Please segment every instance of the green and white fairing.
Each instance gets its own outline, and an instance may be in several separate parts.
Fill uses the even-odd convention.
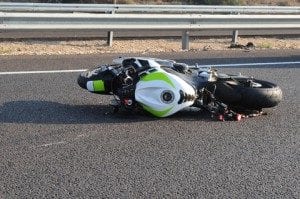
[[[186,107],[193,105],[196,98],[196,90],[190,85],[182,79],[177,76],[167,72],[161,69],[157,69],[151,72],[147,72],[139,81],[136,86],[135,95],[135,99],[145,110],[158,117],[166,117],[175,113],[181,110]]]

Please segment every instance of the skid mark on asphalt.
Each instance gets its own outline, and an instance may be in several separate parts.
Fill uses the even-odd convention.
[[[68,140],[70,141],[65,141],[53,142],[40,145],[36,146],[36,148],[43,147],[47,147],[59,145],[72,143],[73,142],[88,136],[89,135],[83,134],[79,134],[81,135],[77,135],[75,138]]]
[[[50,146],[64,144],[68,142],[62,141],[59,142],[55,142],[44,144],[43,144],[36,147],[49,147]]]

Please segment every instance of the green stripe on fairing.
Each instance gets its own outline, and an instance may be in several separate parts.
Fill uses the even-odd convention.
[[[174,88],[175,88],[175,87],[173,83],[170,79],[165,73],[161,72],[154,72],[149,74],[148,74],[141,78],[143,79],[140,80],[144,81],[148,81],[159,80],[164,81],[170,85]]]
[[[93,85],[94,91],[98,92],[101,91],[105,91],[105,89],[104,82],[101,80],[95,80],[97,81],[93,81]]]
[[[147,111],[154,115],[154,116],[161,117],[165,116],[173,107],[169,108],[166,109],[161,111],[155,110],[145,105],[143,105],[143,108]]]

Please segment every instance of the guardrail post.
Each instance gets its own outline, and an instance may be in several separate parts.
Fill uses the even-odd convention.
[[[234,30],[232,36],[232,44],[237,44],[238,42],[238,30]]]
[[[108,34],[107,41],[107,45],[111,47],[113,43],[113,31],[109,31]],[[112,9],[111,14],[114,14],[115,12],[115,10],[113,10]]]
[[[107,41],[107,45],[111,47],[113,42],[113,31],[109,31],[108,34]]]
[[[183,31],[182,36],[182,50],[189,50],[190,46],[189,48],[189,31]]]

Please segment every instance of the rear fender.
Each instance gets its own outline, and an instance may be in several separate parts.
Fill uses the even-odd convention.
[[[114,86],[116,77],[117,75],[117,70],[111,67],[105,66],[101,66],[101,67],[91,70],[86,71],[80,74],[77,81],[80,86],[81,87],[93,93],[102,94],[110,94],[115,91],[116,88],[117,90],[117,86]]]

